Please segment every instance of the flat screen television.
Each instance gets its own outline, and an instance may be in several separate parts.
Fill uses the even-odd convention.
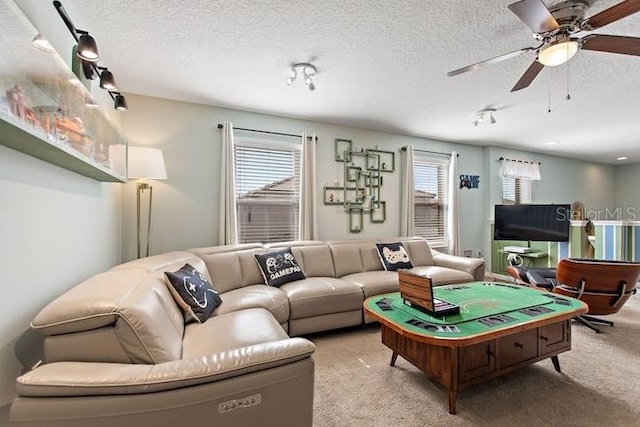
[[[496,205],[494,213],[494,240],[542,241],[564,242],[569,240],[569,233],[571,209],[569,204],[520,204],[516,205]]]

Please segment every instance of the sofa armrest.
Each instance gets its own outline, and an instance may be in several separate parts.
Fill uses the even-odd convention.
[[[436,266],[450,268],[466,272],[472,275],[476,281],[480,281],[484,280],[485,268],[485,263],[483,259],[477,258],[472,258],[452,255],[443,253],[433,249],[431,249],[432,255]]]
[[[77,362],[58,362],[43,365],[17,378],[17,391],[20,396],[43,397],[139,394],[163,391],[218,381],[291,363],[309,357],[315,350],[314,344],[303,338],[291,338],[282,340],[258,344],[195,358],[172,361],[153,365],[139,364]]]

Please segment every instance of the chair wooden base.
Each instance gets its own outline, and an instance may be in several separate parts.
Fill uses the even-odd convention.
[[[583,324],[597,333],[601,333],[600,329],[599,329],[592,323],[598,323],[607,325],[614,326],[614,322],[586,315],[582,315],[574,318],[577,322]]]

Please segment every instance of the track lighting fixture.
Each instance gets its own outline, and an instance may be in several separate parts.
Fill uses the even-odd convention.
[[[54,6],[73,37],[77,43],[77,55],[82,61],[82,70],[84,77],[90,80],[100,79],[100,88],[107,90],[114,102],[114,108],[125,112],[128,108],[125,97],[120,93],[113,74],[108,68],[97,65],[100,58],[97,44],[94,38],[90,35],[88,31],[78,29],[74,26],[61,2],[57,0],[53,2]],[[34,44],[36,44],[36,39],[33,40]]]
[[[316,88],[313,80],[317,73],[317,69],[314,65],[307,63],[298,63],[293,65],[288,75],[285,80],[287,85],[291,86],[295,81],[297,79],[298,75],[302,76],[304,82],[307,87],[310,91],[314,91]]]
[[[487,117],[488,117],[490,125],[491,124],[493,124],[497,123],[497,122],[493,114],[496,110],[493,108],[487,108],[482,110],[481,110],[476,113],[475,120],[472,121],[473,126],[477,127],[480,124],[484,122]]]

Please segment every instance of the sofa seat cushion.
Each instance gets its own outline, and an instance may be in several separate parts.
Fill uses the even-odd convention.
[[[423,267],[414,267],[411,271],[418,275],[431,277],[433,286],[460,283],[465,283],[475,281],[474,276],[466,272],[445,267],[433,266],[427,266]]]
[[[353,283],[330,277],[314,277],[288,283],[279,288],[288,296],[290,307],[290,319],[297,319],[322,315],[362,309],[363,299],[363,293],[360,287]]]
[[[365,299],[371,296],[386,293],[399,291],[398,274],[394,271],[386,271],[371,271],[351,274],[343,277],[341,279],[358,285],[363,291]]]
[[[208,321],[202,324],[193,323],[186,326],[183,341],[183,348],[182,359],[186,359],[205,356],[258,344],[288,339],[288,335],[273,316],[267,310],[260,308],[253,308],[211,317]]]
[[[249,308],[263,308],[269,311],[281,325],[285,323],[289,320],[289,302],[285,293],[278,288],[269,286],[263,284],[246,286],[226,292],[221,295],[222,303],[213,314],[214,316],[237,311]]]

